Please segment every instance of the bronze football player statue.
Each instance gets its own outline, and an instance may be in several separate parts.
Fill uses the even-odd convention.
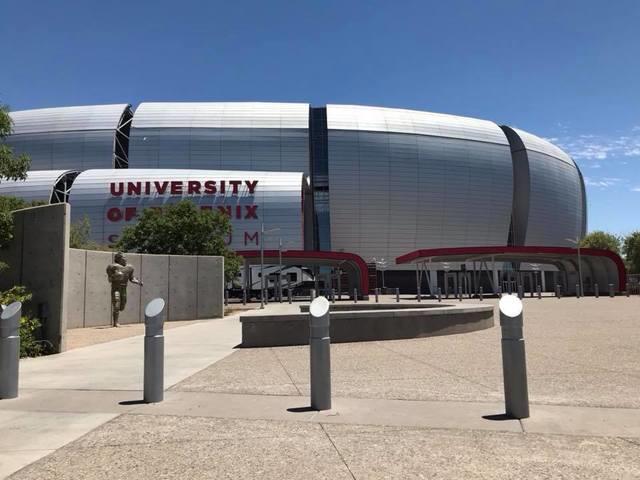
[[[113,327],[119,327],[118,319],[120,312],[125,309],[127,298],[127,286],[129,282],[143,286],[142,282],[134,276],[134,268],[126,262],[126,258],[122,252],[117,252],[115,256],[115,263],[109,265],[106,270],[111,287],[112,317],[113,315]]]

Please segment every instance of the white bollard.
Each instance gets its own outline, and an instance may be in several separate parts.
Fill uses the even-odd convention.
[[[164,344],[163,327],[164,319],[165,301],[159,297],[150,301],[145,309],[144,364],[144,393],[143,398],[145,403],[156,403],[163,401],[164,383]]]
[[[19,373],[20,341],[19,330],[22,307],[21,302],[13,302],[5,308],[0,315],[0,399],[9,399],[18,397],[19,383]]]
[[[502,298],[499,303],[502,338],[501,342],[502,352],[503,376],[506,414],[510,417],[520,419],[529,417],[529,405],[526,366],[525,343],[523,336],[523,306],[521,300],[510,295]]]
[[[310,337],[309,341],[310,349],[310,386],[311,408],[318,411],[331,409],[331,385],[330,362],[330,323],[329,302],[325,297],[321,296],[312,302],[309,308],[310,316]]]

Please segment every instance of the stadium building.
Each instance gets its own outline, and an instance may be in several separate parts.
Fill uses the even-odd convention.
[[[315,107],[302,103],[209,102],[205,103],[141,103],[135,110],[128,104],[37,109],[12,112],[15,132],[5,141],[17,152],[31,156],[31,170],[25,182],[1,182],[0,193],[52,202],[69,201],[74,221],[89,216],[94,241],[113,244],[123,227],[134,222],[142,209],[190,198],[202,208],[217,208],[231,216],[234,231],[228,243],[236,250],[277,249],[356,254],[368,263],[386,261],[386,286],[416,290],[416,272],[425,272],[427,289],[463,286],[469,291],[488,281],[491,289],[515,284],[562,283],[569,292],[579,269],[573,257],[573,240],[585,236],[587,224],[585,188],[579,168],[566,153],[546,140],[521,130],[485,120],[413,110],[349,105]],[[622,282],[615,259],[586,253],[583,263],[588,281]],[[477,272],[487,268],[486,280],[480,280]],[[279,231],[261,238],[261,229]],[[380,273],[369,284],[379,283]]]

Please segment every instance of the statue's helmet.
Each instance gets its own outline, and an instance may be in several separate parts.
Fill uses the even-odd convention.
[[[115,255],[114,259],[116,263],[119,263],[126,262],[124,254],[121,252],[117,252]]]

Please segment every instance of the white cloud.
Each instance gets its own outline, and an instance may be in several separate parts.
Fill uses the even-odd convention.
[[[624,153],[625,156],[640,156],[640,147],[634,147],[626,150]]]
[[[631,188],[631,191],[636,192],[640,192],[640,186],[636,187]]]
[[[586,186],[595,187],[603,189],[609,188],[615,186],[623,180],[621,178],[611,177],[605,177],[598,179],[594,179],[589,177],[585,177],[584,180]]]
[[[600,162],[608,159],[612,157],[621,157],[640,158],[640,125],[632,127],[626,134],[614,135],[584,134],[574,135],[563,134],[566,130],[563,126],[558,128],[563,135],[547,138],[545,139],[555,144],[567,152],[576,160],[581,160],[589,162],[596,162],[592,168],[599,168]]]

